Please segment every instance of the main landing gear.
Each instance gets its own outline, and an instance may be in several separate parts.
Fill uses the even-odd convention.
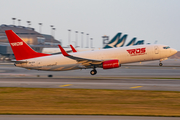
[[[90,74],[93,75],[97,74],[97,71],[94,66],[93,70],[90,71]]]
[[[91,69],[90,74],[93,75],[97,74],[97,71],[96,70],[92,70]]]

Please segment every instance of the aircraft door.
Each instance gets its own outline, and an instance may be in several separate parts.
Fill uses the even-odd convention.
[[[154,49],[155,54],[159,54],[159,50],[158,46],[155,46]]]

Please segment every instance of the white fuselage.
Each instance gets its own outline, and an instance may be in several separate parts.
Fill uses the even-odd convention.
[[[165,59],[171,56],[177,52],[177,51],[171,48],[167,49],[164,49],[165,45],[136,45],[138,46],[121,47],[117,48],[105,49],[90,51],[78,52],[74,53],[70,53],[70,55],[83,58],[89,59],[102,60],[106,61],[107,60],[118,59],[120,64],[130,63],[135,62],[140,62],[145,61],[156,60]],[[52,71],[60,71],[77,69],[89,68],[85,66],[75,60],[69,58],[64,56],[61,54],[56,54],[58,55],[53,55],[49,56],[34,58],[30,59],[26,59],[27,63],[24,63],[16,64],[16,66],[23,67],[29,69],[43,70]]]

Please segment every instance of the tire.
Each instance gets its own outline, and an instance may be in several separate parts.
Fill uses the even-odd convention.
[[[53,77],[53,75],[48,75],[48,77]]]
[[[96,70],[92,70],[91,69],[90,74],[93,75],[97,74],[97,71]]]
[[[163,64],[161,63],[159,63],[159,66],[163,66]]]

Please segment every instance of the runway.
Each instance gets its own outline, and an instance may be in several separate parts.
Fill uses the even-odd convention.
[[[105,70],[101,69],[97,69],[98,74],[92,77],[89,73],[90,69],[85,70],[63,71],[46,71],[28,70],[23,68],[19,68],[12,65],[8,65],[0,65],[0,87],[19,87],[42,88],[71,88],[94,89],[107,89],[130,90],[151,90],[174,91],[180,91],[180,66],[168,66],[160,67],[152,65],[142,65],[144,66],[136,65],[126,65],[116,69]],[[53,77],[48,77],[48,75],[53,75]]]
[[[122,67],[115,69],[105,70],[101,69],[97,69],[98,74],[94,76],[89,75],[90,69],[83,70],[63,71],[45,71],[29,70],[22,68],[15,67],[13,64],[0,64],[0,87],[17,87],[40,88],[69,88],[94,89],[131,90],[145,90],[168,91],[180,91],[180,60],[175,63],[171,60],[166,66],[166,64],[162,67],[158,67],[157,61],[149,63],[138,63],[134,64],[122,65]],[[99,116],[67,115],[0,115],[0,120],[42,120],[50,120],[48,119],[57,120],[72,120],[70,119],[77,120],[107,120],[111,119],[112,120],[145,120],[143,119],[150,120],[176,120],[180,119],[179,117],[154,117],[132,116]],[[48,75],[53,75],[53,77],[48,77]]]
[[[105,79],[107,80],[102,79],[98,79],[82,78],[42,78],[44,79],[38,78],[34,79],[28,78],[17,78],[11,79],[13,78],[8,78],[2,79],[1,77],[0,82],[0,87],[19,87],[38,88],[73,88],[92,89],[110,89],[129,90],[153,90],[172,91],[180,91],[180,80],[168,79],[131,79],[133,78],[125,79]]]

